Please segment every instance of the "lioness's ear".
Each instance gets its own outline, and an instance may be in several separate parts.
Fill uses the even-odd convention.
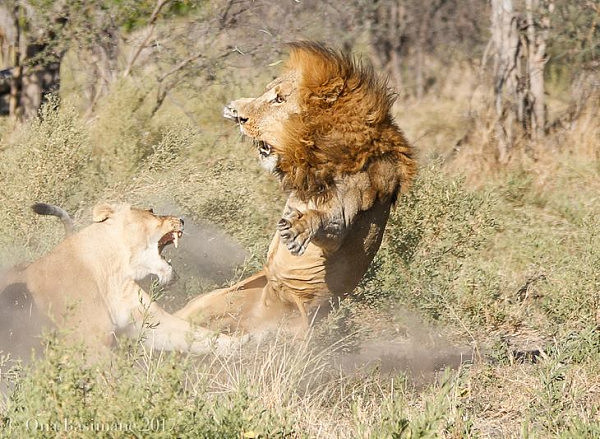
[[[95,222],[103,222],[114,214],[115,210],[113,205],[102,203],[104,204],[99,204],[94,207],[92,213],[92,220]]]

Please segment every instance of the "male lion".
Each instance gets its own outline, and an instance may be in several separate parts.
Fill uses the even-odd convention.
[[[298,309],[304,327],[308,325],[310,313],[328,303],[332,297],[340,297],[352,291],[360,281],[379,248],[390,211],[400,191],[408,188],[417,170],[412,149],[391,116],[391,108],[394,98],[383,79],[375,75],[371,66],[357,61],[350,56],[311,42],[292,43],[290,55],[282,75],[269,84],[261,97],[232,101],[224,110],[224,116],[238,124],[243,134],[251,138],[257,148],[262,165],[279,179],[283,188],[289,195],[269,249],[264,270],[232,287],[216,291],[194,299],[175,315],[189,319],[197,315],[224,320],[229,314],[237,318],[233,323],[252,330],[286,316],[289,325],[289,310]]]
[[[226,352],[232,345],[232,339],[224,334],[213,340],[212,331],[191,328],[191,324],[164,311],[136,282],[150,274],[156,275],[161,283],[167,283],[173,275],[172,267],[160,256],[163,248],[172,243],[176,246],[183,232],[183,220],[172,216],[159,216],[148,210],[133,208],[128,205],[100,204],[93,209],[93,223],[80,231],[70,235],[50,252],[28,265],[13,268],[0,281],[0,294],[22,288],[30,294],[38,310],[49,317],[58,327],[67,327],[73,331],[73,335],[91,347],[111,345],[117,332],[133,337],[141,336],[147,346],[159,349],[203,353],[209,352],[213,344],[217,352]],[[38,204],[35,208],[37,213],[57,215],[65,220],[53,206]]]

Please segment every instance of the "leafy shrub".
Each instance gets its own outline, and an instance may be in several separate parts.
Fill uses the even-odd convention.
[[[229,391],[218,392],[211,388],[211,381],[202,377],[210,372],[211,363],[198,363],[190,358],[175,354],[158,354],[141,350],[139,346],[126,344],[109,360],[90,360],[82,347],[68,344],[54,334],[47,337],[44,359],[37,361],[17,380],[3,415],[5,419],[4,429],[14,437],[44,438],[53,435],[59,437],[73,435],[77,437],[121,437],[125,436],[167,438],[176,437],[237,438],[243,433],[253,433],[245,437],[286,437],[293,431],[293,425],[278,410],[264,410],[251,385],[240,382]]]
[[[158,133],[151,123],[151,115],[149,109],[143,104],[147,94],[142,83],[134,84],[127,79],[123,79],[115,85],[109,94],[99,103],[97,112],[90,129],[90,136],[93,141],[94,156],[99,170],[109,184],[126,180],[139,170],[140,165],[145,158],[152,153],[152,146],[159,142]]]
[[[37,227],[36,234],[40,241],[52,234],[40,225],[47,224],[32,214],[26,215],[32,203],[42,201],[56,204],[73,211],[83,202],[88,201],[95,187],[91,161],[91,151],[88,134],[75,109],[65,104],[58,109],[58,100],[53,98],[41,108],[40,116],[22,127],[13,142],[0,151],[0,173],[5,184],[0,194],[0,227],[8,233],[0,233],[0,248],[5,249],[17,242],[29,242],[32,224]],[[51,230],[57,230],[54,223]]]
[[[445,177],[437,167],[429,167],[421,171],[411,192],[400,200],[389,221],[384,244],[363,284],[363,293],[368,299],[376,302],[383,300],[390,304],[401,303],[425,311],[432,319],[455,320],[456,314],[468,316],[472,320],[470,324],[477,322],[481,307],[493,306],[495,283],[488,276],[489,272],[470,264],[468,260],[478,258],[492,234],[498,227],[494,214],[494,199],[490,194],[467,191],[462,179]]]

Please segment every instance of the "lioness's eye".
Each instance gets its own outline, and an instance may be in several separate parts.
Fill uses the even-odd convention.
[[[281,103],[285,101],[284,100],[283,96],[282,96],[278,94],[277,94],[275,98],[274,97],[273,102],[277,103]]]

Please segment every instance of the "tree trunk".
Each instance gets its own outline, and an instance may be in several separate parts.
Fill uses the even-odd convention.
[[[406,11],[403,2],[393,1],[374,1],[372,7],[372,13],[369,20],[370,24],[369,32],[372,45],[374,49],[373,63],[378,69],[383,70],[389,75],[391,83],[395,89],[401,90],[403,83],[401,65],[405,48]]]
[[[85,53],[85,56],[89,57],[91,61],[88,66],[87,73],[89,77],[85,92],[87,100],[87,106],[86,115],[88,116],[92,114],[99,99],[108,93],[109,87],[113,84],[116,79],[118,70],[117,61],[119,53],[119,30],[110,23],[107,23],[101,33],[98,39],[98,43]]]
[[[400,3],[393,2],[391,6],[391,22],[388,31],[390,40],[392,43],[390,60],[388,68],[390,72],[395,87],[398,91],[403,87],[402,70],[401,68],[403,44],[403,30],[405,26],[405,13],[404,8]]]
[[[21,28],[19,24],[20,7],[17,3],[13,9],[11,19],[12,17],[12,24],[14,27],[15,36],[13,42],[8,42],[9,46],[12,45],[13,49],[12,51],[13,57],[11,61],[12,66],[12,76],[10,80],[9,103],[9,116],[16,118],[20,118],[21,114],[19,114],[19,103],[21,98],[22,82],[22,60],[20,46],[21,48]]]
[[[514,12],[512,0],[491,0],[492,11],[491,24],[491,36],[494,48],[494,86],[496,121],[495,129],[497,138],[499,158],[500,162],[506,162],[513,144],[515,135],[514,130],[515,115],[518,119],[523,112],[519,86],[519,73],[521,69],[521,47],[517,24],[517,18]]]
[[[43,56],[51,39],[52,29],[45,30],[48,35],[40,37],[38,42],[31,40],[31,36],[26,33],[27,26],[31,26],[26,10],[21,2],[15,2],[12,8],[0,6],[0,40],[3,65],[0,65],[1,74],[0,81],[9,84],[6,88],[0,82],[0,109],[17,119],[34,117],[48,94],[57,92],[60,84],[60,59],[63,54],[57,54],[58,60],[48,60]],[[39,58],[41,60],[34,63],[27,61]]]
[[[532,140],[537,140],[544,136],[546,122],[544,90],[544,69],[546,62],[546,41],[548,36],[550,20],[549,15],[553,9],[553,3],[547,0],[525,0],[525,13],[520,15],[513,10],[512,0],[491,0],[492,10],[491,31],[494,50],[494,89],[496,117],[496,134],[500,162],[506,162],[519,130]],[[544,9],[539,3],[544,3]]]
[[[419,101],[423,98],[425,89],[424,80],[424,58],[423,47],[421,43],[418,43],[416,50],[416,65],[415,74],[416,78],[415,80],[416,96]]]
[[[531,110],[530,115],[530,134],[533,139],[538,139],[544,135],[546,122],[545,98],[544,93],[544,68],[547,61],[546,54],[546,41],[548,36],[550,21],[548,14],[541,14],[537,26],[534,20],[534,11],[540,11],[539,0],[526,0],[528,56],[529,96],[530,106]],[[554,7],[551,2],[548,6],[549,13]]]
[[[36,116],[41,106],[50,94],[58,93],[60,86],[60,61],[47,61],[42,63],[23,66],[23,72],[21,80],[21,93],[19,103],[19,108],[20,116],[28,119]],[[45,51],[47,45],[41,44],[28,44],[26,51],[25,60],[34,59]]]
[[[416,91],[416,95],[419,100],[423,98],[425,93],[425,52],[431,30],[432,24],[436,14],[440,8],[447,0],[432,0],[427,5],[423,5],[423,11],[418,28],[416,47],[415,85]]]

